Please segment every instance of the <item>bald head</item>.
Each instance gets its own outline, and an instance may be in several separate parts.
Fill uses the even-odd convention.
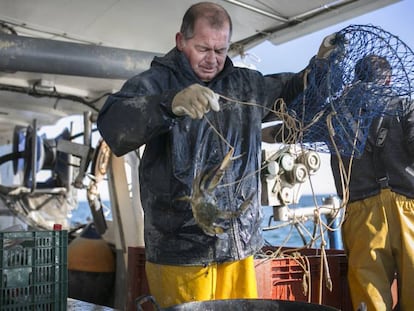
[[[231,18],[227,11],[221,6],[215,3],[209,2],[201,2],[193,5],[188,9],[184,15],[181,26],[180,32],[184,35],[185,39],[189,39],[193,37],[194,33],[194,27],[197,20],[201,19],[205,19],[212,28],[219,29],[229,26],[229,38],[231,37],[232,31],[232,23]]]

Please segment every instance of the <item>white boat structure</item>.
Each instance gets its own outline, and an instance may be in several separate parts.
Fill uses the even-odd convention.
[[[113,247],[116,261],[114,294],[110,307],[123,310],[126,304],[128,257],[128,248],[143,247],[143,214],[140,203],[138,172],[141,149],[119,158],[112,155],[106,144],[99,139],[95,122],[98,113],[108,95],[120,89],[125,80],[147,69],[153,57],[167,53],[174,45],[174,36],[179,27],[184,10],[197,1],[187,0],[176,1],[110,0],[47,0],[29,1],[18,0],[14,1],[0,1],[0,231],[18,225],[28,228],[52,230],[57,223],[67,230],[76,230],[70,226],[70,215],[77,208],[79,194],[88,199],[96,229],[103,239]],[[398,0],[298,0],[294,1],[218,0],[232,15],[234,27],[229,56],[243,58],[249,50],[267,40],[277,45],[374,10],[393,4]],[[296,215],[285,207],[295,201],[294,192],[272,193],[270,175],[277,174],[270,158],[264,185],[269,191],[264,199],[267,205],[284,207],[273,214],[284,220],[311,216],[315,210],[305,210]],[[106,220],[101,198],[102,192],[109,193],[112,221]],[[64,121],[73,116],[80,116],[83,121],[80,127]],[[328,202],[325,211],[329,215],[338,208],[336,202]],[[56,130],[52,133],[45,130],[53,126]],[[318,161],[317,155],[313,155],[313,161]]]

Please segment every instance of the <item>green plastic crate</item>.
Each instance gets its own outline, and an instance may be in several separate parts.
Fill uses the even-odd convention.
[[[67,265],[67,248],[68,238],[67,231],[24,231],[22,232],[0,232],[0,310],[5,311],[37,310],[46,311],[67,311],[68,276]]]

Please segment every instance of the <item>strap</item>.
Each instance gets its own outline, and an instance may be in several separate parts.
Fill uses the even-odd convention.
[[[373,160],[377,183],[379,184],[381,188],[388,188],[388,183],[389,177],[383,161],[381,155],[388,133],[391,119],[388,115],[388,117],[381,116],[377,125],[376,132],[375,143],[373,149]]]

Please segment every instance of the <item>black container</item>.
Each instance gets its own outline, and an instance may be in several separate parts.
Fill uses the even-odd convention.
[[[259,311],[340,311],[338,309],[328,306],[302,302],[267,299],[235,299],[219,300],[201,301],[189,302],[165,308],[160,308],[152,296],[143,296],[136,299],[137,311],[142,311],[142,304],[147,303],[152,303],[154,307],[154,310],[163,311],[240,311],[252,311],[250,310]]]

